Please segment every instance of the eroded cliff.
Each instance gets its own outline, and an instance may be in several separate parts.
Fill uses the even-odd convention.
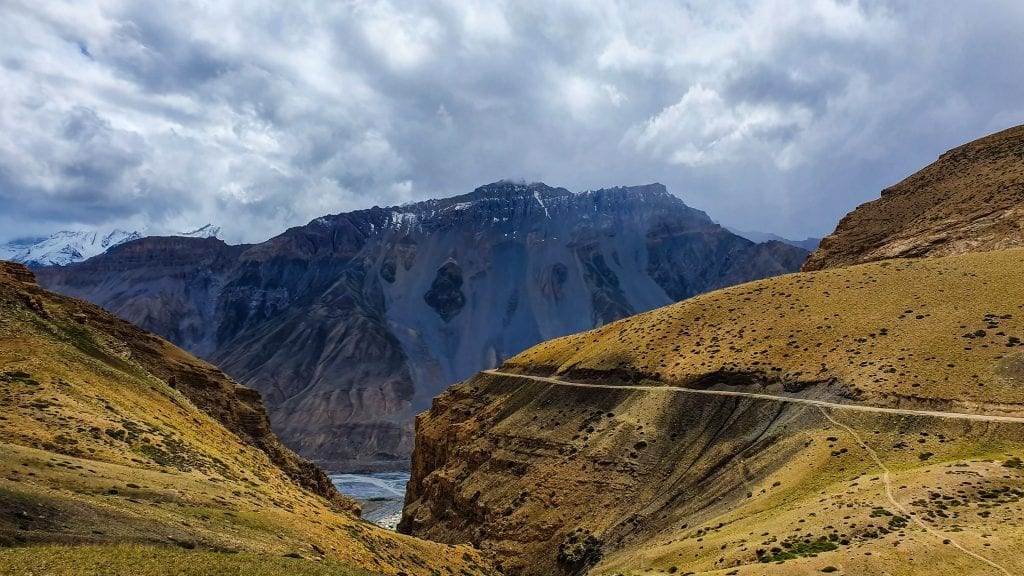
[[[897,566],[911,574],[941,563],[949,575],[1024,570],[1024,559],[1015,552],[1024,532],[1012,519],[1023,512],[1024,479],[1016,460],[1024,450],[1024,394],[1021,389],[1024,250],[1011,250],[942,258],[888,262],[784,276],[720,290],[586,332],[543,343],[505,362],[501,374],[483,373],[447,391],[418,419],[412,478],[400,530],[445,542],[469,542],[495,554],[511,574],[625,574],[732,571],[738,574],[764,574],[763,563],[772,563],[772,574],[804,574],[835,566],[847,573],[881,573]]]

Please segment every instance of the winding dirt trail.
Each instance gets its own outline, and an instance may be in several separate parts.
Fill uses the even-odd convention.
[[[1024,424],[1024,417],[907,409],[889,408],[850,404],[843,404],[803,398],[766,394],[718,390],[704,390],[667,386],[614,385],[580,383],[546,377],[507,373],[493,369],[482,372],[498,376],[528,379],[557,385],[586,388],[656,391],[689,394],[747,398],[778,402],[801,404],[831,409],[899,415],[920,416],[990,422],[1000,422]]]
[[[819,409],[824,417],[837,426],[843,429],[852,436],[860,447],[866,451],[878,467],[883,471],[882,480],[884,484],[886,496],[890,503],[902,513],[903,517],[910,519],[931,535],[958,549],[962,552],[1000,571],[1008,576],[1013,576],[1007,569],[993,561],[964,547],[944,533],[930,526],[896,500],[891,480],[890,472],[876,452],[866,444],[858,434],[851,428],[832,417],[825,408],[818,406]]]
[[[866,444],[854,430],[829,414],[829,410],[842,410],[900,415],[923,416],[940,418],[995,422],[1024,423],[1024,417],[1001,416],[950,412],[887,408],[833,403],[825,401],[764,394],[729,391],[691,389],[667,386],[607,385],[578,383],[547,377],[505,373],[497,370],[485,370],[486,373],[498,376],[522,378],[556,385],[585,388],[641,390],[702,395],[734,397],[808,405],[817,407],[825,418],[851,435],[860,447],[865,450],[882,472],[886,498],[901,514],[921,527],[924,531],[973,558],[1008,576],[1012,576],[1011,572],[994,561],[966,548],[942,532],[929,525],[905,507],[895,498],[890,472],[876,452]]]

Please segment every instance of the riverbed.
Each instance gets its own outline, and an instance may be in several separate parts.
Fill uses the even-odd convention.
[[[410,478],[409,472],[362,473],[330,474],[330,478],[341,493],[358,501],[363,510],[363,518],[387,529],[394,530],[400,520],[404,501],[405,490]]]

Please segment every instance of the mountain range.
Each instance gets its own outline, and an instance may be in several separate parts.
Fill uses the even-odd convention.
[[[731,232],[754,242],[759,242],[777,241],[792,245],[812,252],[816,250],[820,244],[821,238],[809,237],[802,240],[792,240],[773,233],[757,231],[749,231],[741,230],[731,227],[725,227]]]
[[[127,241],[81,263],[35,269],[52,284],[87,293],[129,318],[158,327],[263,387],[262,395],[171,343],[88,302],[43,289],[26,265],[0,261],[0,572],[19,574],[561,575],[718,574],[739,576],[821,574],[942,574],[953,576],[1024,573],[1024,257],[1017,209],[1024,171],[1024,127],[963,145],[847,216],[798,273],[777,273],[800,265],[806,252],[778,241],[756,245],[725,230],[657,185],[574,193],[540,184],[497,182],[460,197],[324,217],[261,244],[230,246],[215,238],[153,237]],[[359,505],[338,493],[323,470],[287,449],[271,431],[271,419],[302,449],[353,463],[398,463],[410,411],[425,403],[432,377],[451,378],[475,365],[493,366],[440,393],[416,419],[411,475],[398,535],[359,519]],[[595,327],[527,346],[523,343],[583,325]]]
[[[502,181],[481,187],[466,195],[387,208],[374,208],[319,218],[260,244],[232,246],[214,238],[152,237],[126,243],[79,264],[38,270],[39,281],[49,289],[93,302],[211,361],[264,396],[275,429],[286,445],[332,469],[404,468],[413,443],[412,417],[449,385],[493,366],[537,342],[595,327],[713,289],[797,270],[809,252],[780,242],[755,243],[731,233],[657,184],[576,193],[550,186]]]
[[[137,231],[129,232],[117,229],[108,232],[86,231],[60,231],[45,237],[33,237],[17,239],[0,246],[0,259],[23,264],[33,267],[64,266],[82,261],[105,252],[118,245],[145,237],[143,233]],[[215,237],[221,233],[219,227],[208,224],[193,231],[175,234],[175,236],[196,238]]]

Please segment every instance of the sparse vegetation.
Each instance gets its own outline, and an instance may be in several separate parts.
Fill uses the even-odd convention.
[[[207,551],[192,551],[163,547],[133,545],[89,546],[54,546],[50,545],[24,548],[0,549],[0,575],[43,574],[70,576],[90,576],[100,574],[114,574],[122,576],[225,576],[243,574],[250,576],[279,576],[283,574],[298,576],[371,576],[371,572],[329,560],[303,561],[250,553],[230,553]]]
[[[901,260],[771,278],[710,293],[576,335],[545,342],[509,360],[502,369],[588,377],[625,370],[668,385],[691,386],[705,381],[777,383],[794,393],[829,382],[842,382],[846,397],[864,402],[896,397],[921,397],[958,402],[1018,403],[1024,401],[1024,391],[1013,382],[1024,375],[1024,363],[1008,359],[1024,356],[1019,336],[1024,330],[1024,249],[923,260]],[[978,296],[979,278],[983,278],[990,299]]]

